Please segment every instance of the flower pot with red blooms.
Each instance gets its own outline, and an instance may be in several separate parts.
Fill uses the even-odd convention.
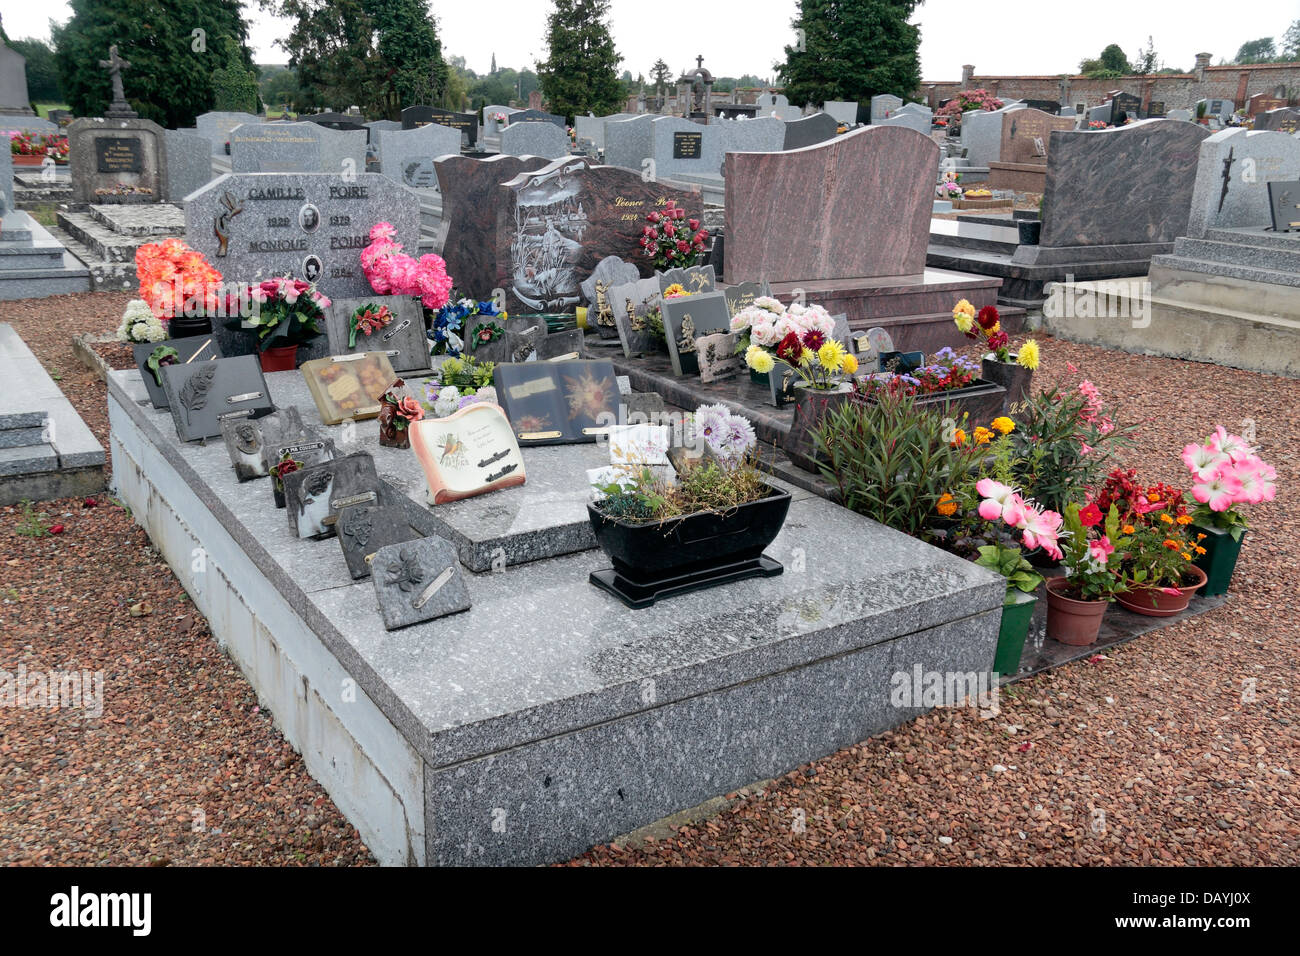
[[[231,307],[237,299],[237,308],[228,309],[239,316],[228,321],[225,327],[236,331],[255,332],[264,371],[286,371],[295,369],[298,346],[309,342],[323,333],[324,310],[330,306],[330,300],[320,293],[308,282],[287,277],[278,277],[245,287],[231,299]]]
[[[286,503],[284,485],[284,477],[303,468],[303,462],[293,459],[291,455],[287,453],[271,467],[270,472],[272,482],[274,503],[276,508],[286,508]]]
[[[883,390],[892,394],[905,393],[913,396],[916,406],[931,406],[957,421],[967,418],[970,423],[987,424],[1002,414],[1006,404],[1004,387],[979,377],[979,367],[972,359],[956,354],[950,347],[944,347],[927,360],[928,364],[905,371],[876,372],[862,384],[861,395],[864,401],[875,404]]]
[[[381,446],[403,449],[410,447],[410,425],[424,417],[423,408],[417,399],[408,393],[404,381],[398,377],[380,399],[379,424],[379,442]]]
[[[663,210],[656,210],[648,213],[637,241],[641,254],[652,260],[655,268],[664,271],[674,268],[687,268],[699,264],[707,254],[710,236],[708,230],[702,228],[700,220],[690,216],[684,208],[677,207],[675,201],[669,200]]]
[[[1048,609],[1046,627],[1047,637],[1062,643],[1077,646],[1095,644],[1107,605],[1128,586],[1119,572],[1124,553],[1131,540],[1121,535],[1118,508],[1113,504],[1103,517],[1094,504],[1082,509],[1075,503],[1069,503],[1064,512],[1062,546],[1066,575],[1048,580],[1046,587]]]
[[[1187,444],[1181,457],[1191,473],[1193,497],[1198,505],[1191,513],[1192,523],[1204,537],[1199,539],[1195,562],[1207,573],[1207,580],[1200,593],[1207,596],[1222,594],[1227,591],[1248,525],[1242,506],[1271,502],[1276,494],[1276,470],[1259,456],[1243,436],[1230,433],[1221,425],[1200,444]]]

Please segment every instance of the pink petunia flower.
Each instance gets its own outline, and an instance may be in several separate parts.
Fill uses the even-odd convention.
[[[1230,461],[1229,456],[1210,444],[1202,445],[1193,443],[1185,446],[1181,456],[1184,463],[1195,478],[1202,481],[1210,480],[1219,470],[1220,466]]]
[[[1212,511],[1221,512],[1226,511],[1236,502],[1242,491],[1242,482],[1227,468],[1222,468],[1209,480],[1198,480],[1193,484],[1192,493],[1195,500],[1210,507]]]

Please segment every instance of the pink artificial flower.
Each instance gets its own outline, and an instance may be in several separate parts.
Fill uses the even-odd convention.
[[[396,238],[396,228],[387,222],[381,222],[373,226],[369,234],[371,240],[379,240],[379,239],[391,241]]]
[[[1207,480],[1198,480],[1193,484],[1192,493],[1195,500],[1210,507],[1212,511],[1221,512],[1229,510],[1241,494],[1242,488],[1241,481],[1231,472],[1230,468],[1225,467],[1220,469],[1213,477]]]
[[[1259,504],[1264,501],[1273,501],[1276,491],[1274,481],[1276,474],[1273,468],[1254,455],[1250,455],[1247,459],[1224,468],[1225,473],[1236,479],[1241,486],[1235,503]]]
[[[1022,540],[1026,547],[1031,549],[1041,547],[1052,559],[1060,561],[1063,556],[1058,543],[1063,519],[1059,513],[1052,511],[1040,511],[1028,509],[1019,527],[1022,532]]]
[[[1185,445],[1181,456],[1184,463],[1195,479],[1202,481],[1208,481],[1217,473],[1222,465],[1230,462],[1230,457],[1211,444],[1202,445],[1194,444]]]
[[[1080,450],[1081,454],[1090,454],[1093,450],[1092,446],[1091,446],[1086,443],[1080,442]]]
[[[1252,450],[1242,437],[1227,433],[1223,426],[1218,425],[1206,444],[1211,444],[1234,462],[1243,461],[1252,455]]]
[[[284,301],[288,304],[292,305],[296,303],[300,295],[300,294],[296,287],[289,287],[283,294]]]
[[[1092,560],[1101,566],[1106,566],[1110,555],[1114,553],[1114,547],[1109,541],[1108,536],[1103,536],[1089,544],[1089,553]]]
[[[316,304],[322,309],[328,309],[332,304],[331,300],[323,295],[316,294],[315,299]]]
[[[1073,363],[1067,362],[1067,367],[1068,371],[1072,374],[1077,374],[1079,370]]]

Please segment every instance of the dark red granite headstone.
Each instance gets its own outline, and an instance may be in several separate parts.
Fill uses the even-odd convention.
[[[441,254],[449,274],[460,292],[478,299],[487,299],[497,284],[496,241],[498,203],[502,197],[498,187],[522,172],[536,170],[549,163],[546,158],[497,155],[483,160],[453,154],[437,160],[435,165],[442,202]]]
[[[498,285],[506,291],[508,311],[545,312],[568,311],[581,302],[580,283],[590,275],[601,258],[614,254],[637,265],[645,277],[653,275],[652,262],[639,254],[637,240],[649,212],[663,209],[669,200],[688,210],[688,216],[699,217],[704,207],[699,186],[644,181],[640,172],[617,167],[597,165],[585,157],[566,157],[533,172],[525,172],[499,187],[496,257]]]
[[[923,273],[940,149],[929,137],[902,126],[871,126],[814,146],[780,153],[726,153],[726,239],[725,270],[727,283],[767,280],[771,282],[912,275]]]

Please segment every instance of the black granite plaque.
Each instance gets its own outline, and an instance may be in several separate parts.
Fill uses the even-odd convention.
[[[478,129],[476,114],[455,112],[429,106],[412,106],[401,110],[402,129],[413,129],[430,123],[434,123],[456,129],[465,135],[470,146],[476,145]]]
[[[1267,183],[1274,232],[1300,231],[1300,181]]]
[[[673,159],[697,159],[701,157],[703,132],[673,132]]]
[[[163,367],[164,389],[180,441],[190,441],[221,435],[221,422],[238,418],[257,418],[270,413],[273,408],[258,357],[249,355]]]
[[[1165,102],[1153,100],[1149,102],[1147,112],[1147,118],[1164,118],[1167,112]]]
[[[93,142],[96,153],[97,169],[98,173],[139,173],[143,171],[143,150],[141,140],[135,137],[96,137]]]
[[[733,316],[744,309],[752,305],[756,298],[770,295],[770,287],[766,281],[760,282],[748,281],[727,286],[722,290],[726,298],[729,312]]]
[[[376,598],[386,629],[391,630],[466,610],[470,607],[470,599],[455,547],[449,541],[435,536],[388,546],[379,550],[372,562],[372,578]]]
[[[176,339],[153,343],[137,343],[133,345],[133,357],[145,383],[153,408],[164,410],[168,408],[168,401],[162,382],[162,369],[169,365],[214,359],[223,357],[214,336],[208,335]]]
[[[1111,100],[1111,111],[1110,124],[1114,126],[1123,124],[1126,119],[1135,119],[1139,118],[1141,99],[1133,94],[1119,93]]]

